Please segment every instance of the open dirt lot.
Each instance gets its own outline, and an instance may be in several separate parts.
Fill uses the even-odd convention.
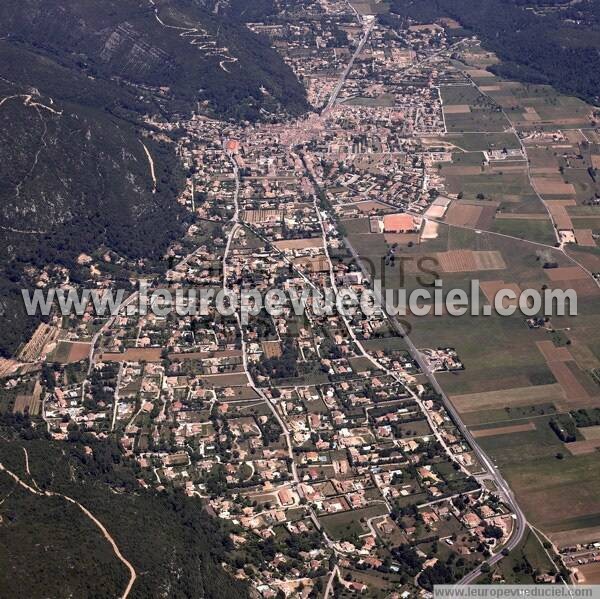
[[[53,356],[53,360],[61,364],[71,364],[88,358],[91,344],[87,342],[81,342],[59,341]]]
[[[549,403],[559,400],[563,400],[565,395],[563,390],[560,385],[556,384],[534,386],[479,393],[451,396],[451,399],[456,408],[461,412],[473,412],[490,408],[500,408],[516,406],[526,406],[538,404]]]
[[[593,426],[589,427],[585,427],[580,430],[586,440],[600,440],[600,426]]]
[[[214,388],[217,387],[244,386],[248,384],[247,376],[241,372],[239,373],[227,373],[211,375],[204,375],[200,377],[203,382]]]
[[[569,362],[549,362],[548,365],[553,374],[556,379],[566,392],[568,404],[587,405],[590,401],[590,396],[586,390],[576,377],[569,366]]]
[[[400,245],[408,245],[409,243],[418,244],[419,242],[419,234],[385,234],[384,239],[387,244],[392,245],[396,243]]]
[[[595,562],[578,566],[579,573],[583,576],[584,580],[582,581],[586,584],[600,584],[600,562]]]
[[[490,428],[472,431],[473,436],[476,438],[482,438],[501,435],[531,431],[536,429],[536,424],[532,422],[528,422],[523,424],[518,424],[510,426]]]
[[[545,341],[540,341],[536,343],[537,346],[543,355],[547,362],[565,362],[573,359],[572,355],[567,347],[558,347],[550,340]]]
[[[595,439],[591,440],[579,441],[565,444],[566,447],[571,454],[575,456],[588,454],[596,452],[600,447],[600,439]]]
[[[550,281],[570,281],[582,279],[586,279],[590,276],[586,272],[577,266],[565,267],[550,269],[545,269],[545,273]]]
[[[576,229],[575,234],[578,245],[590,247],[597,247],[596,241],[593,237],[592,233],[594,232],[590,229]]]
[[[552,341],[543,341],[535,343],[544,357],[555,378],[565,391],[567,400],[565,407],[569,408],[571,403],[581,403],[585,404],[589,402],[591,396],[575,374],[576,372],[580,372],[577,364],[567,347],[556,347]]]
[[[560,176],[549,176],[545,177],[533,177],[533,184],[536,190],[542,195],[571,195],[575,196],[576,192],[574,186],[569,183],[565,183]]]
[[[449,208],[445,221],[453,225],[473,227],[476,227],[479,219],[483,210],[483,207],[475,205],[466,205],[453,202]]]
[[[86,359],[89,355],[91,344],[83,342],[71,342],[67,360],[69,364],[70,363],[77,362],[81,360]]]
[[[161,360],[161,348],[128,348],[122,353],[100,353],[97,361],[110,362],[110,361],[117,362],[138,362],[142,361],[151,362],[157,362]]]
[[[447,114],[463,114],[471,112],[471,107],[468,105],[444,105],[444,112]]]
[[[506,298],[503,299],[503,304],[505,308],[515,305],[518,305],[518,298],[521,293],[520,287],[514,283],[506,283],[501,280],[496,281],[484,281],[480,282],[480,286],[486,298],[491,305],[494,305],[494,299],[500,290],[510,290],[514,292],[517,297],[513,300]]]
[[[566,206],[556,203],[558,202],[550,202],[548,205],[549,210],[556,225],[559,230],[565,229],[568,230],[574,228],[572,221],[566,210]]]
[[[310,238],[306,239],[300,239],[292,240],[278,241],[273,244],[277,249],[282,250],[298,250],[312,248],[321,248],[323,245],[321,238]]]

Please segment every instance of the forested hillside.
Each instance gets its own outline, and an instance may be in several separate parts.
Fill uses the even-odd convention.
[[[595,104],[600,104],[600,56],[597,47],[600,34],[595,23],[589,18],[577,23],[566,19],[564,15],[555,13],[541,15],[506,0],[444,0],[392,0],[392,9],[395,13],[419,20],[426,21],[445,16],[457,19],[464,27],[480,37],[486,48],[495,52],[503,62],[492,69],[499,75],[528,82],[549,84],[564,93],[578,96]],[[584,6],[589,6],[590,14],[597,14],[599,3],[595,0]]]
[[[110,81],[101,82],[59,64],[36,52],[3,40],[0,45],[0,242],[5,249],[0,256],[0,292],[3,312],[0,353],[11,354],[28,333],[36,321],[25,317],[19,289],[33,287],[42,269],[46,267],[76,268],[76,258],[83,252],[90,254],[105,248],[127,259],[158,259],[171,241],[182,234],[188,217],[175,200],[183,181],[172,143],[154,141],[138,116],[144,109],[143,103],[130,91]],[[157,183],[155,191],[145,145],[155,164]],[[77,280],[77,271],[72,269],[72,277]]]
[[[211,13],[192,0],[107,0],[100,2],[89,0],[9,0],[0,6],[0,36],[7,36],[10,41],[25,43],[60,64],[83,72],[96,78],[118,80],[125,83],[143,86],[170,111],[195,109],[197,101],[205,101],[218,116],[254,119],[259,118],[261,107],[269,111],[281,108],[296,113],[306,108],[303,88],[276,52],[243,25],[238,25]]]
[[[87,450],[74,432],[66,445],[31,437],[38,436],[22,422],[7,422],[0,422],[0,462],[32,487],[64,494],[81,503],[104,525],[124,556],[133,566],[137,575],[130,597],[193,597],[211,599],[244,598],[248,596],[246,586],[230,577],[221,566],[233,545],[221,522],[208,516],[197,498],[188,498],[183,493],[144,491],[136,481],[135,463],[125,461],[115,444],[86,439]],[[0,472],[0,496],[3,500],[0,528],[0,586],[5,597],[121,597],[130,575],[93,522],[76,506],[59,497],[45,497],[34,494],[17,485],[6,473]],[[24,448],[27,450],[31,477],[26,473]],[[15,423],[28,440],[13,433]]]

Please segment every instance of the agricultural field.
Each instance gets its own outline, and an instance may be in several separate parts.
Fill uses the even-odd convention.
[[[549,425],[554,418],[568,418],[568,411],[582,407],[600,407],[600,387],[590,373],[600,365],[600,291],[586,272],[569,260],[570,254],[600,272],[600,254],[574,245],[567,254],[554,250],[555,232],[541,197],[549,191],[556,200],[548,200],[553,218],[567,217],[575,229],[595,231],[596,208],[581,205],[576,181],[561,176],[559,159],[544,147],[534,152],[536,190],[525,171],[502,174],[482,164],[482,152],[487,150],[490,138],[450,136],[452,142],[469,144],[466,152],[454,152],[452,164],[444,163],[440,171],[450,193],[461,193],[463,199],[452,202],[436,239],[396,251],[392,260],[384,236],[350,235],[353,245],[370,256],[378,272],[386,271],[386,287],[405,286],[409,291],[432,279],[428,271],[433,270],[444,280],[444,287],[468,290],[472,278],[481,280],[480,303],[488,304],[498,289],[575,289],[578,293],[578,316],[552,317],[545,327],[529,328],[523,316],[503,317],[408,317],[411,338],[417,347],[454,347],[465,367],[464,371],[437,374],[438,380],[482,446],[502,470],[533,524],[560,542],[570,534],[591,535],[600,525],[597,497],[600,473],[596,447],[600,445],[591,430],[587,435],[578,430],[574,441],[566,444]],[[461,106],[476,101],[473,92],[459,88],[447,93],[445,99],[456,107],[447,118],[467,118]],[[567,104],[555,105],[545,97],[536,104],[541,114],[550,116]],[[511,573],[508,581],[531,580],[531,575]],[[526,543],[541,548],[536,538],[529,536]],[[546,553],[534,551],[544,563]]]
[[[480,133],[449,133],[443,139],[444,142],[449,143],[462,152],[481,152],[494,150],[513,149],[519,149],[520,145],[518,137],[513,132],[491,133],[482,132]]]
[[[447,131],[454,133],[467,133],[478,132],[503,133],[510,125],[503,113],[484,95],[474,86],[467,85],[463,86],[449,86],[440,88]]]
[[[576,98],[560,95],[552,87],[503,80],[484,68],[497,62],[486,57],[483,66],[479,58],[487,53],[469,48],[463,51],[460,62],[455,62],[455,66],[470,78],[474,85],[441,87],[449,136],[448,141],[463,152],[462,165],[456,154],[451,165],[442,165],[440,172],[444,178],[447,192],[469,200],[480,199],[498,203],[496,217],[489,228],[476,224],[472,214],[461,215],[459,209],[449,211],[447,222],[458,225],[485,228],[496,232],[554,246],[556,236],[547,213],[551,214],[557,229],[571,232],[571,243],[584,248],[597,249],[600,236],[600,208],[596,199],[600,196],[600,183],[597,173],[600,166],[600,151],[595,131],[596,117],[594,107]],[[474,152],[498,150],[501,143],[503,149],[525,149],[528,161],[513,162],[501,161],[481,163],[479,171],[463,163]],[[486,112],[506,117],[508,125],[504,131],[490,133],[486,122],[480,119],[481,113]],[[469,120],[481,128],[459,135],[454,128],[462,126]]]
[[[467,420],[482,447],[502,470],[532,523],[546,532],[552,539],[561,544],[566,544],[569,538],[569,531],[593,535],[592,529],[588,534],[585,530],[600,526],[600,514],[595,497],[599,490],[600,466],[595,453],[572,454],[570,448],[583,442],[579,440],[567,443],[561,440],[551,425],[552,420],[571,421],[568,413],[557,414],[554,404],[540,404],[529,406],[516,406],[512,404],[503,409],[485,409],[469,413]],[[584,438],[581,432],[577,430],[576,439]]]
[[[490,230],[502,234],[547,245],[553,245],[556,239],[553,227],[551,222],[547,215],[539,214],[532,215],[528,214],[523,216],[523,218],[508,218],[508,215],[502,215],[498,214],[494,220]]]
[[[82,342],[77,342],[59,341],[53,353],[48,358],[48,362],[56,362],[62,364],[68,364],[81,361],[87,358],[89,354],[91,345],[90,343]]]

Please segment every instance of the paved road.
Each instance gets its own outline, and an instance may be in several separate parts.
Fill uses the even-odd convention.
[[[480,462],[496,485],[500,497],[511,509],[515,517],[513,533],[505,546],[509,551],[513,549],[521,542],[528,527],[527,519],[518,504],[513,493],[508,484],[492,461],[481,448],[472,434],[462,420],[459,414],[440,385],[425,359],[416,347],[397,318],[388,316],[389,322],[406,343],[411,356],[418,364],[432,386],[441,397],[447,411]],[[457,583],[464,586],[473,582],[482,574],[481,565]],[[359,256],[349,241],[344,239],[346,245],[361,268],[366,278],[370,280],[371,276],[360,260]],[[490,566],[500,561],[503,557],[502,553],[498,553],[485,560]]]
[[[332,571],[325,590],[324,595],[324,599],[328,599],[331,594],[333,590],[333,584],[336,577],[339,577],[339,567],[336,565]]]
[[[528,528],[526,517],[520,508],[509,485],[493,462],[481,448],[472,434],[462,420],[459,414],[438,382],[434,374],[430,369],[426,361],[405,332],[401,324],[395,318],[390,321],[399,334],[403,336],[412,357],[417,362],[430,383],[443,400],[445,407],[461,433],[473,450],[477,458],[487,471],[496,485],[499,495],[511,509],[515,517],[515,528],[505,548],[512,551],[521,541]],[[458,584],[469,584],[481,575],[481,566],[480,566],[463,578]],[[499,553],[490,557],[486,561],[489,565],[493,565],[502,559],[503,555]]]
[[[357,57],[359,56],[368,40],[371,33],[375,25],[376,21],[375,19],[370,19],[367,23],[362,37],[357,48],[343,72],[331,95],[327,105],[323,112],[327,112],[333,108],[349,74]]]

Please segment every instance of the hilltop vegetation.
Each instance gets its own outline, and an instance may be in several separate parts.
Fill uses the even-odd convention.
[[[39,0],[12,0],[0,6],[0,35],[14,42],[21,42],[57,63],[98,79],[118,81],[124,84],[143,86],[145,94],[157,100],[171,112],[178,110],[186,112],[196,108],[196,102],[205,100],[218,117],[256,120],[261,116],[261,108],[270,111],[283,109],[296,114],[306,109],[304,90],[291,71],[269,45],[245,27],[213,15],[192,0],[159,0],[154,5],[147,0],[110,0],[100,3],[89,0],[52,0],[46,3]],[[189,30],[203,35],[199,38],[189,34]]]
[[[432,0],[425,2],[414,0],[392,0],[392,12],[424,22],[430,22],[441,17],[450,17],[459,21],[463,27],[480,38],[485,47],[498,55],[502,63],[491,68],[497,75],[526,82],[551,85],[563,93],[576,96],[595,104],[600,103],[600,56],[597,49],[598,38],[600,31],[591,18],[585,18],[577,24],[563,18],[558,14],[540,15],[515,4],[501,0]],[[598,10],[589,3],[589,14],[593,15]]]
[[[202,597],[216,599],[248,596],[246,586],[230,577],[221,566],[233,546],[227,532],[219,521],[208,516],[197,498],[192,499],[177,491],[159,493],[142,490],[136,482],[136,465],[124,459],[116,445],[87,439],[88,452],[74,434],[70,443],[62,444],[35,438],[37,434],[24,421],[9,423],[22,429],[20,439],[6,426],[2,426],[3,437],[0,441],[0,461],[22,479],[32,484],[25,471],[23,446],[28,450],[31,473],[41,489],[62,493],[80,502],[102,522],[138,574],[130,597]],[[0,496],[4,498],[0,528],[0,546],[11,550],[0,550],[0,586],[5,596],[19,597],[120,596],[130,576],[93,523],[76,507],[57,497],[39,497],[17,486],[6,474],[0,473]]]
[[[6,249],[0,259],[0,285],[4,315],[0,340],[0,353],[11,354],[36,322],[24,316],[19,289],[34,287],[38,272],[48,266],[75,268],[77,256],[83,252],[91,254],[103,247],[127,259],[159,259],[169,243],[183,232],[187,217],[175,200],[183,181],[172,143],[150,139],[148,130],[136,118],[142,107],[131,91],[122,91],[116,84],[96,81],[48,60],[35,52],[0,41],[1,71],[0,92],[0,154],[0,241]],[[153,157],[157,178],[155,194],[144,144]]]

